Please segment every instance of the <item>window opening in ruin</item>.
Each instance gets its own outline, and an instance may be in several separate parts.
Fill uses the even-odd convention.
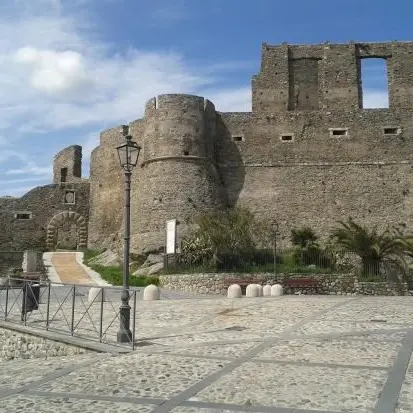
[[[397,127],[384,127],[383,130],[385,135],[399,135],[401,132],[401,128]]]
[[[189,152],[188,151],[184,151],[184,156],[188,156],[189,154]]]
[[[236,142],[243,141],[244,141],[244,137],[241,135],[237,135],[232,137],[233,141],[238,141]]]
[[[388,78],[387,67],[387,60],[383,58],[363,58],[360,63],[361,71],[360,88],[360,92],[362,96],[362,108],[368,109],[381,108],[389,108]]]
[[[15,214],[15,218],[18,220],[29,220],[33,217],[32,216],[31,212],[23,212],[21,213],[17,213]]]
[[[329,129],[330,133],[330,136],[338,137],[343,136],[348,136],[348,128],[331,128]]]
[[[67,174],[68,170],[67,168],[61,168],[61,177],[60,182],[66,182],[67,178]]]
[[[280,140],[283,142],[292,142],[294,139],[293,134],[284,134],[280,136]]]

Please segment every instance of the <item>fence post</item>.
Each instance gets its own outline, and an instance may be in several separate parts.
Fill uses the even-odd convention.
[[[46,330],[50,329],[49,328],[49,324],[50,310],[50,300],[51,288],[51,284],[49,280],[48,284],[48,288],[47,305],[46,323]]]
[[[102,287],[100,292],[101,294],[101,298],[100,315],[100,325],[99,336],[100,342],[102,342],[103,332],[103,312],[104,306],[103,308],[104,300],[104,288]]]
[[[133,311],[133,319],[132,338],[132,350],[136,349],[135,348],[135,337],[136,319],[136,307],[137,295],[137,291],[141,291],[139,290],[135,290],[134,292]]]
[[[7,320],[8,311],[8,307],[9,291],[9,279],[6,284],[6,295],[5,312],[5,320]]]
[[[76,287],[77,286],[73,285],[73,289],[72,304],[71,322],[71,334],[73,337],[74,333],[74,321],[75,303]]]
[[[24,321],[24,324],[26,327],[27,323],[27,306],[28,286],[28,282],[26,281],[24,281],[23,294],[23,298],[22,296],[23,302],[23,317],[25,317],[21,320]]]

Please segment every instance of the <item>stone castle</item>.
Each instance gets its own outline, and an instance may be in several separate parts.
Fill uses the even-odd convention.
[[[0,198],[0,249],[54,248],[59,247],[94,248],[122,242],[123,198],[123,175],[115,148],[123,142],[128,131],[142,148],[139,163],[132,176],[131,209],[132,250],[136,252],[160,250],[165,243],[165,220],[178,219],[178,235],[186,234],[193,217],[203,212],[243,205],[268,222],[279,221],[282,242],[287,243],[291,228],[309,225],[321,235],[326,234],[340,220],[350,216],[365,224],[400,225],[413,230],[413,42],[367,43],[346,44],[290,45],[262,45],[260,73],[252,78],[252,113],[221,113],[216,111],[213,103],[201,97],[188,95],[162,95],[147,102],[143,118],[101,133],[99,146],[92,151],[90,177],[84,180],[81,175],[81,146],[71,146],[55,155],[53,184],[35,188],[20,198]],[[361,59],[385,58],[388,71],[389,109],[365,109],[362,104]]]

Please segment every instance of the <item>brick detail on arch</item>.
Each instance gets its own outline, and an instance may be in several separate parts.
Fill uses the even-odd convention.
[[[77,224],[78,242],[77,249],[85,249],[87,246],[87,223],[84,217],[79,214],[75,212],[69,211],[64,211],[55,215],[50,221],[47,227],[46,245],[49,250],[54,250],[56,246],[56,234],[57,228],[61,222],[69,222]]]

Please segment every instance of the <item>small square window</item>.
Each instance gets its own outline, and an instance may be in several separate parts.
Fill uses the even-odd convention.
[[[15,219],[20,220],[30,220],[32,217],[32,213],[30,212],[16,212],[14,215]]]
[[[399,135],[401,132],[401,128],[397,127],[384,127],[383,129],[384,135]]]
[[[239,142],[244,141],[244,136],[242,135],[233,135],[232,137],[233,141]]]
[[[283,134],[280,136],[280,140],[283,142],[293,142],[294,140],[294,134]]]
[[[330,136],[338,137],[347,136],[348,136],[348,128],[329,128]]]

